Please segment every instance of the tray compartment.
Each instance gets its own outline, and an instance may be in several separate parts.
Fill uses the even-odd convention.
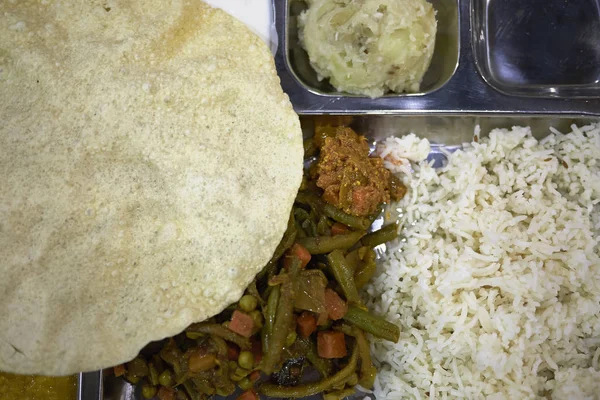
[[[454,74],[458,65],[460,45],[459,10],[458,0],[428,0],[437,12],[436,17],[438,22],[434,53],[430,66],[423,78],[420,93],[389,93],[383,97],[401,97],[427,94],[440,89]],[[310,92],[323,96],[348,97],[365,97],[338,91],[326,80],[318,81],[316,73],[310,64],[308,53],[299,45],[297,20],[302,11],[307,10],[307,4],[302,0],[284,0],[287,12],[285,25],[286,37],[284,52],[290,71],[300,85]]]
[[[489,85],[508,95],[571,98],[600,96],[600,0],[581,0],[574,2],[566,2],[562,0],[472,0],[473,44],[475,59],[479,72]]]

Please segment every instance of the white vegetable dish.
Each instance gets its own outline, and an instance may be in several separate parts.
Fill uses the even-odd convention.
[[[368,289],[370,307],[400,325],[402,333],[398,344],[376,342],[373,349],[379,370],[375,393],[380,399],[458,398],[485,399],[598,399],[600,395],[600,212],[600,124],[581,127],[572,126],[572,132],[565,134],[555,131],[541,141],[536,140],[527,127],[493,130],[487,138],[480,138],[477,129],[474,142],[449,155],[447,165],[436,170],[426,161],[412,164],[414,174],[404,176],[409,188],[407,196],[392,208],[403,225],[401,240],[387,249],[386,259]],[[414,138],[407,140],[387,139],[377,151],[389,164],[406,165],[401,144],[419,148]]]
[[[434,49],[437,23],[432,5],[424,0],[311,0],[307,11],[303,12],[299,17],[300,39],[301,45],[306,49],[312,66],[318,74],[319,79],[329,78],[330,84],[340,91],[372,97],[379,97],[389,91],[396,92],[418,92],[424,75],[430,64]]]

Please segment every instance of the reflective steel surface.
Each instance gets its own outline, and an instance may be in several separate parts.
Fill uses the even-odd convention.
[[[80,373],[78,379],[78,400],[103,400],[103,387],[104,389],[103,380],[103,376],[102,371],[94,371],[96,372]]]
[[[477,66],[484,79],[492,86],[507,94],[523,96],[568,97],[600,97],[600,0],[581,0],[568,2],[563,0],[473,0],[473,44]]]
[[[486,114],[522,114],[587,115],[600,116],[600,92],[594,97],[583,98],[562,96],[568,93],[567,84],[562,85],[563,92],[553,97],[539,97],[539,92],[525,96],[504,93],[491,86],[495,81],[483,70],[479,51],[483,45],[488,46],[486,38],[487,17],[483,18],[481,7],[497,4],[507,8],[500,13],[495,13],[496,17],[511,15],[510,5],[514,6],[526,2],[515,0],[459,0],[457,12],[459,37],[458,42],[458,66],[449,81],[435,91],[420,95],[388,96],[376,99],[354,96],[322,94],[323,88],[315,87],[307,77],[309,73],[301,71],[307,65],[297,59],[298,47],[293,25],[288,26],[294,13],[299,10],[290,10],[290,5],[300,0],[274,0],[277,30],[280,44],[276,56],[276,64],[283,88],[288,94],[298,114]],[[566,2],[562,0],[566,5],[579,4],[579,2]],[[600,39],[596,39],[593,46],[600,46]],[[568,35],[576,35],[578,32],[569,32]],[[580,0],[586,2],[596,0]],[[596,62],[595,68],[600,68]]]

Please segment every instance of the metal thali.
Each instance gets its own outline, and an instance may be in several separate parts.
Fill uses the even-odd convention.
[[[413,132],[443,146],[458,146],[472,139],[474,125],[480,125],[482,134],[494,127],[531,126],[534,133],[543,136],[550,126],[566,131],[572,123],[585,124],[600,118],[600,0],[581,0],[574,2],[559,0],[534,0],[527,2],[515,0],[430,0],[438,12],[438,33],[432,65],[424,79],[421,92],[413,94],[391,94],[376,99],[339,93],[325,81],[318,81],[305,52],[299,45],[296,20],[299,14],[306,6],[302,0],[273,0],[275,19],[279,44],[275,59],[282,86],[290,98],[306,132],[310,133],[314,118],[320,115],[353,115],[353,128],[370,139],[377,140],[393,135],[398,136]],[[83,400],[131,400],[141,398],[140,393],[121,380],[110,379],[103,382],[102,372],[80,373],[78,399]]]

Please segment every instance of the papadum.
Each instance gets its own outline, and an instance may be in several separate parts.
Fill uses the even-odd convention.
[[[268,262],[284,231],[302,173],[302,141],[299,120],[281,87],[268,47],[236,19],[199,1],[124,0],[92,1],[5,1],[0,4],[0,235],[0,370],[18,373],[62,375],[108,367],[132,359],[146,343],[176,334],[190,324],[216,314],[238,298],[257,272]]]

